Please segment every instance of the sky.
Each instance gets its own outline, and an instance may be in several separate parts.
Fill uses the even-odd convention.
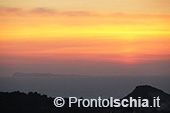
[[[24,1],[22,0],[0,0],[0,76],[10,76],[15,72],[25,72],[29,73],[33,72],[48,73],[74,74],[85,75],[124,75],[145,76],[150,75],[157,76],[170,75],[169,67],[170,67],[170,0],[90,0],[35,0]]]

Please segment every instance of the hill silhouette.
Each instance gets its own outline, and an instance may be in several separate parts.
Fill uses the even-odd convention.
[[[154,96],[159,96],[161,100],[160,103],[161,108],[143,108],[133,107],[121,108],[123,107],[117,108],[85,108],[81,107],[79,108],[76,106],[72,106],[70,109],[68,106],[68,100],[69,99],[65,98],[66,102],[65,106],[61,108],[58,108],[53,105],[53,100],[55,99],[51,97],[47,97],[47,95],[43,95],[39,94],[36,92],[29,92],[28,94],[24,93],[18,91],[9,93],[10,92],[0,92],[0,113],[170,113],[170,95],[168,94],[167,94],[161,90],[147,85],[143,85],[145,86],[138,86],[129,94],[122,99],[127,99],[130,97],[137,98],[139,97],[144,98],[150,100],[152,100]]]
[[[125,97],[123,98],[130,99],[128,98],[132,97],[136,99],[138,99],[138,97],[140,97],[144,99],[148,99],[150,103],[148,104],[153,105],[153,97],[159,97],[160,99],[160,105],[161,107],[154,108],[148,107],[150,108],[135,108],[134,107],[133,112],[140,113],[170,113],[170,95],[166,93],[161,90],[148,85],[141,85],[143,86],[138,86],[129,94]]]

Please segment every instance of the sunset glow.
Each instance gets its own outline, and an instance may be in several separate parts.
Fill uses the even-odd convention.
[[[113,1],[109,0],[108,2],[113,3],[113,2],[120,6],[120,7],[101,6],[101,10],[96,4],[93,8],[89,5],[88,8],[82,5],[82,3],[73,1],[69,6],[67,2],[56,2],[57,5],[59,3],[63,6],[54,7],[54,5],[49,2],[42,0],[32,5],[32,0],[21,4],[19,0],[18,4],[8,0],[2,1],[0,5],[0,64],[13,64],[46,63],[62,61],[65,62],[72,61],[76,61],[113,62],[128,64],[137,64],[149,62],[170,60],[170,7],[166,4],[170,4],[167,0],[163,3],[159,0],[151,0],[147,2],[139,2],[131,0],[129,4],[133,3],[134,8],[132,8],[125,3],[121,2],[119,3],[114,0]],[[103,1],[99,0],[99,5],[103,3]],[[84,4],[92,2],[88,0]],[[150,6],[147,11],[147,6]],[[122,5],[128,7],[121,7]],[[97,3],[96,0],[92,1]],[[159,4],[160,2],[160,6],[156,6]],[[139,9],[138,7],[144,7]]]

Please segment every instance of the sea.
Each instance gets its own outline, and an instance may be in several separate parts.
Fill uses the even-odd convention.
[[[134,90],[136,86],[145,85],[149,85],[157,88],[162,90],[167,93],[170,94],[170,87],[169,89],[170,83],[170,76],[82,76],[76,75],[78,76],[67,76],[47,77],[0,77],[0,92],[11,92],[18,91],[26,93],[31,92],[38,92],[38,93],[47,95],[49,97],[74,97],[81,98],[79,97],[95,99],[99,97],[100,96],[103,98],[107,98],[111,97],[116,98],[123,98]]]

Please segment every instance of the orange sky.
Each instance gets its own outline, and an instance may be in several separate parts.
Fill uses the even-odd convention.
[[[45,64],[62,61],[63,62],[73,61],[102,62],[107,62],[129,64],[138,64],[159,61],[166,61],[170,60],[170,10],[169,6],[170,4],[169,0],[151,0],[147,1],[143,0],[135,1],[137,0],[119,0],[121,1],[113,0],[96,0],[92,1],[88,0],[85,1],[81,0],[60,1],[52,0],[47,1],[45,0],[39,0],[35,1],[31,0],[23,3],[21,0],[1,0],[0,5],[0,63],[3,64],[15,65],[22,64],[41,64],[42,62]]]

